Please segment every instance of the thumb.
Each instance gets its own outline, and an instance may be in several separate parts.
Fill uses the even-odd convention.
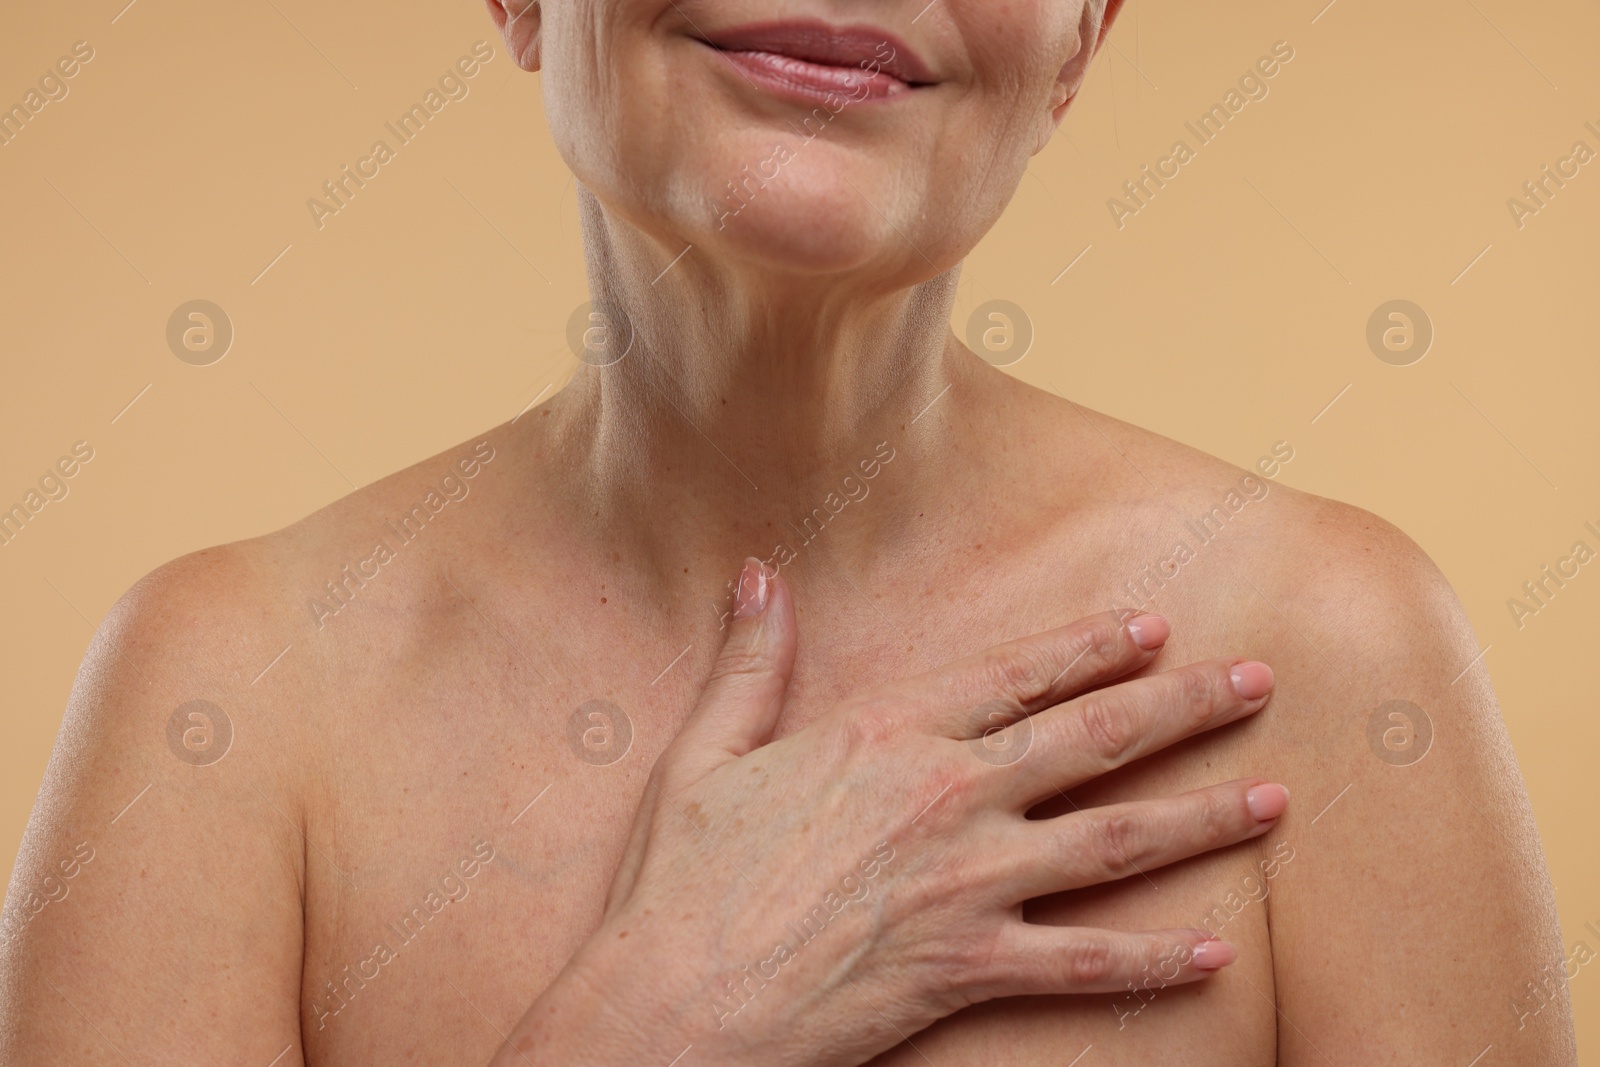
[[[695,779],[717,766],[755,750],[769,741],[782,708],[796,655],[797,631],[792,603],[786,583],[757,559],[747,559],[737,582],[735,607],[725,643],[695,710],[675,742],[683,763],[694,766],[689,772]]]

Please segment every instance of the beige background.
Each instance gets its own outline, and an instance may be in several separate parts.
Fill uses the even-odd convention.
[[[1064,130],[1034,164],[1010,211],[966,265],[955,327],[982,301],[1005,298],[1027,309],[1038,337],[1013,373],[1246,466],[1282,438],[1297,448],[1285,482],[1377,511],[1416,538],[1450,576],[1473,617],[1526,776],[1556,884],[1566,944],[1600,949],[1600,870],[1594,850],[1600,756],[1593,650],[1600,628],[1600,564],[1588,566],[1519,630],[1506,599],[1599,527],[1596,329],[1600,160],[1590,163],[1519,230],[1506,201],[1581,140],[1600,152],[1599,7],[1579,0],[1290,0],[1132,0]],[[577,365],[563,341],[567,317],[584,299],[572,185],[543,126],[538,79],[517,73],[474,0],[443,4],[91,0],[76,5],[10,4],[0,16],[0,105],[10,106],[80,39],[96,54],[0,153],[0,333],[5,361],[0,416],[0,507],[10,507],[75,441],[88,440],[96,456],[0,555],[0,660],[5,696],[0,752],[0,854],[14,855],[91,629],[136,578],[178,554],[281,527],[349,491],[508,418]],[[319,231],[305,204],[480,39],[496,53],[469,87]],[[1119,231],[1106,201],[1178,138],[1280,39],[1296,53],[1255,101]],[[1406,368],[1379,362],[1364,339],[1370,313],[1395,297],[1419,303],[1438,331],[1427,357]],[[164,340],[168,315],[194,297],[219,303],[237,330],[230,352],[211,367],[181,363]],[[1600,966],[1571,980],[1584,1059],[1600,1062]],[[1439,925],[1482,959],[1487,979],[1515,987],[1462,914]],[[1374,831],[1405,847],[1407,812]]]

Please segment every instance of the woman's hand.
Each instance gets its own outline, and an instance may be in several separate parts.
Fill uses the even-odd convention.
[[[1193,734],[1248,716],[1264,705],[1273,680],[1265,665],[1217,659],[1108,686],[1150,661],[1168,636],[1158,616],[1103,613],[847,699],[796,734],[768,743],[782,707],[796,648],[796,625],[786,584],[750,560],[742,573],[731,634],[691,719],[656,764],[600,927],[523,1019],[497,1063],[675,1063],[690,1064],[849,1065],[861,1063],[968,1004],[1003,996],[1113,992],[1154,973],[1167,985],[1199,980],[1235,959],[1232,947],[1193,929],[1132,933],[1027,924],[1021,906],[1030,898],[1111,881],[1265,833],[1288,803],[1283,787],[1246,779],[1171,798],[1093,808],[1042,821],[1024,817],[1039,802]]]

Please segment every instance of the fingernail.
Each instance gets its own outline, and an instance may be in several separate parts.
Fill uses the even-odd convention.
[[[1161,646],[1167,639],[1170,633],[1170,625],[1164,617],[1155,614],[1145,613],[1134,616],[1127,621],[1126,626],[1135,644],[1143,650],[1150,650]]]
[[[741,619],[759,616],[765,609],[768,598],[768,573],[764,564],[753,556],[745,561],[737,583],[735,617]]]
[[[1230,673],[1231,680],[1238,694],[1246,700],[1253,700],[1266,696],[1273,688],[1273,672],[1266,664],[1255,661],[1244,661],[1233,666]]]
[[[1278,818],[1286,809],[1289,799],[1289,792],[1286,787],[1275,783],[1265,783],[1250,788],[1246,794],[1247,807],[1252,817],[1260,823]]]
[[[1200,971],[1215,971],[1232,964],[1237,958],[1237,950],[1227,941],[1206,941],[1195,947],[1192,957],[1193,965]]]

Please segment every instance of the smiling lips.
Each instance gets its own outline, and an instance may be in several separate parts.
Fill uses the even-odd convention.
[[[858,103],[905,96],[912,89],[933,83],[934,77],[918,56],[897,37],[869,27],[835,28],[824,23],[791,21],[747,25],[713,34],[702,41],[718,51],[751,82],[782,93],[813,99],[841,96]]]

